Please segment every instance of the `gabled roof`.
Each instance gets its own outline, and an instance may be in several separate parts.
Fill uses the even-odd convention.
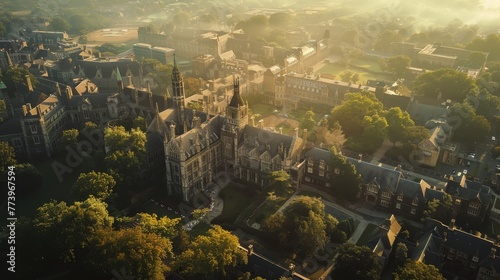
[[[354,165],[357,171],[361,176],[363,183],[367,184],[371,182],[375,182],[381,189],[388,188],[392,193],[396,193],[396,191],[400,181],[403,177],[402,172],[382,166],[375,165],[368,162],[363,161],[359,161],[355,159],[351,158],[345,158]]]
[[[243,129],[240,139],[239,143],[242,143],[240,147],[245,147],[248,151],[255,150],[260,157],[264,152],[268,151],[272,159],[273,158],[281,153],[279,153],[280,148],[282,148],[284,153],[286,153],[289,157],[296,153],[298,148],[302,143],[303,140],[300,138],[295,138],[291,136],[277,133],[248,125]]]

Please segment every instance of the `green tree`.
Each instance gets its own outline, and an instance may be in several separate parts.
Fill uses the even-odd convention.
[[[145,152],[145,148],[146,138],[145,133],[138,129],[132,128],[129,133],[123,126],[117,126],[115,127],[109,127],[105,129],[104,138],[107,152],[111,153],[115,151],[131,151],[138,155],[143,155]]]
[[[314,129],[314,135],[315,143],[320,144],[326,148],[331,148],[332,146],[339,150],[341,149],[346,141],[345,136],[339,123],[337,121],[330,130],[329,126],[328,128],[328,123],[327,119],[323,119],[321,124]],[[326,124],[323,123],[326,122]]]
[[[291,14],[282,12],[278,12],[278,13],[271,14],[271,16],[269,18],[269,25],[272,26],[276,27],[287,28],[291,26],[292,24],[293,17]]]
[[[385,112],[384,116],[387,121],[388,125],[387,130],[387,136],[390,141],[395,145],[397,141],[400,141],[406,138],[407,134],[408,127],[414,126],[414,123],[411,118],[408,112],[404,112],[398,107],[394,107]]]
[[[408,67],[410,67],[411,63],[411,58],[407,56],[404,56],[401,55],[393,57],[387,59],[387,65],[390,71],[397,75],[401,76],[404,75]]]
[[[426,264],[422,262],[418,261],[411,260],[407,260],[404,265],[405,266],[400,267],[394,275],[394,280],[445,280],[445,279],[440,272],[435,266]]]
[[[136,117],[136,118],[132,120],[132,128],[135,128],[141,130],[142,132],[146,132],[146,121],[143,117],[139,116]]]
[[[184,88],[186,97],[189,97],[196,94],[200,93],[200,87],[201,89],[200,81],[199,79],[192,77],[187,77],[183,79],[184,83]]]
[[[357,246],[350,243],[346,243],[338,247],[337,253],[336,264],[332,274],[332,279],[339,279],[376,280],[381,279],[379,275],[381,268],[380,264],[375,254],[366,246]]]
[[[203,218],[209,211],[209,209],[207,208],[203,208],[199,209],[195,209],[192,213],[192,215],[193,219],[197,220]]]
[[[61,17],[55,17],[50,20],[50,24],[49,27],[54,31],[58,31],[65,32],[70,30],[71,28],[71,26],[68,21]]]
[[[189,244],[187,249],[178,256],[176,260],[178,269],[182,275],[195,276],[203,277],[205,279],[212,277],[219,277],[225,276],[226,268],[235,266],[242,263],[246,264],[248,260],[245,252],[239,249],[239,243],[238,238],[216,224],[214,227],[208,230],[206,235],[199,235]]]
[[[329,163],[329,167],[328,171],[330,174],[330,178],[331,184],[333,191],[338,193],[341,198],[351,201],[356,201],[361,190],[360,183],[360,176],[357,172],[353,164],[347,161],[345,157],[339,154],[335,148],[332,148],[331,151],[332,155],[332,159]]]
[[[365,127],[363,123],[365,116],[372,116],[382,112],[383,106],[381,102],[376,98],[374,94],[366,91],[363,91],[359,93],[352,93],[346,94],[343,103],[333,109],[328,120],[331,128],[337,121],[342,128],[346,136],[349,137],[356,135],[361,136]]]
[[[103,172],[98,172],[92,171],[88,173],[81,173],[78,178],[73,187],[72,191],[72,195],[75,200],[79,201],[84,200],[91,196],[101,200],[107,199],[111,194],[116,183],[112,176],[108,174]]]
[[[373,151],[380,147],[384,140],[387,136],[387,131],[388,125],[385,117],[376,114],[371,116],[366,116],[363,120],[362,125],[364,126],[364,130],[361,138],[357,138],[358,142],[365,146],[365,149]]]
[[[244,32],[246,36],[255,39],[263,36],[267,30],[269,24],[267,16],[263,15],[256,15],[246,20],[238,22],[236,25],[236,29],[243,29]]]
[[[414,90],[417,95],[422,95],[433,98],[449,99],[462,102],[469,93],[474,93],[478,90],[472,78],[468,77],[466,73],[456,71],[456,70],[444,68],[446,69],[439,69],[434,71],[421,74],[416,78],[413,87]]]
[[[398,267],[402,266],[404,264],[408,257],[408,249],[405,243],[398,243],[397,248],[396,246],[395,261],[395,266]]]
[[[95,48],[99,51],[99,52],[104,53],[118,54],[118,47],[115,45],[111,43],[105,43],[100,46]]]
[[[316,125],[316,123],[314,119],[315,115],[313,111],[311,110],[307,110],[302,119],[300,124],[300,128],[305,129],[306,129],[309,131],[313,131]]]
[[[407,142],[408,143],[420,143],[422,140],[427,139],[430,137],[430,133],[428,129],[426,127],[422,126],[418,126],[414,125],[416,126],[410,126],[405,129],[404,134],[403,141]]]
[[[0,172],[2,172],[8,168],[8,167],[13,165],[17,163],[16,159],[15,154],[14,148],[9,145],[8,142],[2,141],[0,141]]]
[[[276,193],[279,195],[284,195],[293,192],[291,176],[285,171],[274,171],[269,174],[269,181],[268,179],[269,185],[268,190]]]
[[[438,208],[440,203],[439,199],[433,199],[429,201],[428,201],[424,211],[423,212],[423,216],[422,221],[425,221],[426,218],[433,218]]]
[[[0,125],[3,121],[3,117],[6,111],[6,105],[4,100],[0,100]],[[1,80],[1,74],[0,76],[0,82]]]
[[[64,130],[61,137],[61,145],[64,151],[65,146],[66,147],[75,147],[78,141],[79,131],[76,129],[67,129],[69,130]]]
[[[129,275],[133,275],[137,279],[165,279],[164,274],[171,271],[172,245],[169,239],[153,233],[146,233],[139,227],[117,230],[113,230],[109,228],[97,231],[91,243],[89,255],[86,260],[86,263],[96,278],[103,279],[107,277],[112,277],[111,271],[114,269],[118,270],[123,268]]]
[[[68,206],[64,201],[59,203],[53,202],[47,203],[41,206],[38,210],[33,221],[33,227],[39,232],[45,246],[46,262],[54,261],[73,262],[78,259],[87,247],[91,239],[99,229],[111,228],[114,219],[108,215],[105,203],[93,197],[91,197],[82,202],[76,202],[72,205]]]
[[[467,49],[483,52],[488,52],[489,54],[489,60],[500,60],[500,34],[490,34],[485,38],[479,37],[475,39],[468,45],[467,44]]]
[[[401,42],[403,38],[402,37],[402,36],[395,31],[393,30],[384,30],[377,39],[376,44],[375,42],[374,48],[379,51],[389,51],[391,47],[391,43],[396,42]]]
[[[7,91],[10,93],[14,93],[16,90],[16,84],[26,86],[28,86],[28,81],[27,76],[29,76],[29,79],[33,88],[35,89],[38,82],[35,76],[28,71],[27,69],[19,67],[13,67],[5,71],[3,75],[3,80],[7,87]]]
[[[121,183],[125,183],[129,185],[133,182],[132,181],[139,170],[141,163],[139,159],[133,151],[126,151],[124,152],[119,150],[109,154],[105,157],[105,161],[109,169],[109,172],[117,182]]]
[[[485,54],[481,52],[473,52],[468,56],[467,60],[471,67],[473,67],[482,68],[482,67],[486,61],[486,54]]]

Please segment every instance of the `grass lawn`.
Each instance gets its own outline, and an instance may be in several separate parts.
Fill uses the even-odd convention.
[[[268,217],[277,212],[280,208],[293,194],[294,193],[289,193],[289,194],[278,196],[273,200],[266,199],[259,207],[259,209],[252,215],[248,221],[248,224],[251,225],[254,223],[259,223],[259,224],[265,221]]]
[[[43,174],[43,184],[36,190],[26,195],[20,196],[16,199],[16,215],[21,216],[32,217],[36,212],[37,208],[46,203],[52,200],[61,201],[68,201],[70,197],[70,192],[73,185],[76,181],[80,173],[80,168],[75,169],[70,173],[64,173],[62,176],[62,181],[60,182],[51,164],[55,161],[65,164],[65,161],[60,159],[52,160],[51,158],[43,161],[32,163],[38,170],[39,172]]]
[[[328,63],[317,72],[324,73],[334,75],[336,80],[340,80],[339,74],[344,71],[348,70],[359,75],[359,80],[357,83],[365,84],[367,80],[393,80],[390,74],[379,73],[375,73],[364,71],[361,69],[347,68],[337,63]],[[362,61],[354,61],[352,64],[356,66],[363,67],[371,71],[381,72],[380,68],[373,63],[377,64],[376,62],[368,61]]]
[[[256,195],[251,193],[247,187],[242,187],[239,185],[231,183],[226,187],[219,192],[219,196],[223,199],[224,203],[224,207],[222,213],[215,220],[221,223],[226,223],[233,224],[240,214],[247,206],[251,204]]]
[[[276,107],[272,105],[266,104],[259,103],[255,104],[249,105],[250,109],[251,110],[253,114],[260,114],[261,116],[261,118],[263,118],[272,114],[275,109],[276,111]]]
[[[366,244],[369,240],[370,237],[374,230],[375,229],[377,228],[377,225],[373,224],[374,223],[369,223],[366,227],[362,234],[358,240],[356,244],[356,245],[361,246],[366,245]]]

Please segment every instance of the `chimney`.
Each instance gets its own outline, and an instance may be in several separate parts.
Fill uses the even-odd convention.
[[[451,219],[450,225],[449,228],[451,229],[455,229],[455,219]]]
[[[358,161],[358,163],[361,163],[362,161],[362,156],[363,156],[361,153],[357,156],[359,156]]]
[[[26,105],[22,105],[23,116],[26,116],[28,112],[27,107]]]
[[[32,106],[31,103],[26,103],[26,107],[28,112],[32,110]]]
[[[40,106],[36,106],[37,115],[40,116],[42,116],[42,114]]]
[[[496,248],[494,247],[492,247],[489,254],[489,257],[494,258],[495,258],[496,254]]]
[[[248,246],[248,254],[250,257],[253,253],[253,245],[251,244],[249,245]]]
[[[196,116],[194,116],[193,119],[193,127],[200,127],[201,125],[201,121],[200,117]]]
[[[70,100],[71,99],[73,95],[72,90],[70,86],[67,86],[66,89],[66,96],[67,100]]]
[[[148,80],[147,85],[147,90],[150,94],[151,92],[151,90],[150,83]]]
[[[171,139],[174,139],[175,137],[175,126],[176,125],[172,124],[170,126],[170,131]]]
[[[302,136],[303,140],[307,141],[307,134],[308,130],[307,129],[303,129],[303,138]]]
[[[279,134],[283,134],[283,127],[279,127]]]
[[[263,120],[261,120],[263,119],[259,120],[259,128],[263,129],[264,128],[263,124]]]
[[[295,128],[294,131],[294,136],[292,137],[297,138],[298,138],[298,128]]]
[[[296,266],[292,263],[291,262],[289,266],[289,270],[290,276],[292,276],[294,272],[294,267]]]
[[[133,86],[132,80],[132,76],[130,74],[128,77],[128,86]]]
[[[28,89],[30,92],[33,91],[33,86],[31,80],[30,75],[27,75],[25,76]]]
[[[252,122],[252,126],[255,127],[255,117],[253,116],[250,118]]]

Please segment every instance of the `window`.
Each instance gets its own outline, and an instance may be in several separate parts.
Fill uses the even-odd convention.
[[[89,111],[87,110],[83,110],[83,114],[85,119],[89,119],[90,118]]]
[[[309,173],[313,173],[313,168],[312,167],[308,167],[307,172]]]
[[[468,208],[467,213],[474,216],[477,216],[479,213],[478,209],[470,208]]]
[[[382,195],[382,197],[390,199],[391,198],[391,194],[388,192],[383,192]]]
[[[38,136],[34,136],[33,139],[34,144],[40,144],[40,137]]]
[[[416,214],[416,208],[411,208],[411,214]]]
[[[31,126],[30,124],[30,129],[32,134],[38,133],[37,132],[37,128],[36,124],[32,124]]]
[[[472,259],[474,262],[478,262],[479,259],[477,255],[476,255],[475,256],[474,255]]]
[[[468,258],[468,254],[465,253],[460,251],[457,251],[457,256],[463,258],[467,259]]]
[[[418,206],[418,198],[414,198],[412,202],[412,205],[416,206],[417,204]]]
[[[319,170],[319,176],[324,177],[325,175],[325,171],[323,170]]]
[[[401,204],[400,203],[396,203],[396,209],[401,209]]]
[[[397,200],[402,201],[403,199],[403,194],[399,194],[397,197]]]
[[[311,182],[311,181],[310,177],[306,176],[305,179],[306,182]]]
[[[325,187],[330,187],[331,185],[331,184],[327,182],[325,185],[327,186]]]
[[[479,209],[481,205],[480,203],[472,202],[470,204],[469,202],[469,207],[472,208]]]
[[[389,202],[385,200],[381,200],[380,204],[384,207],[389,207]]]
[[[23,144],[22,143],[20,139],[13,139],[12,142],[12,146],[15,147],[19,147]]]
[[[339,175],[340,173],[340,169],[339,168],[335,168],[334,171],[335,174]]]

